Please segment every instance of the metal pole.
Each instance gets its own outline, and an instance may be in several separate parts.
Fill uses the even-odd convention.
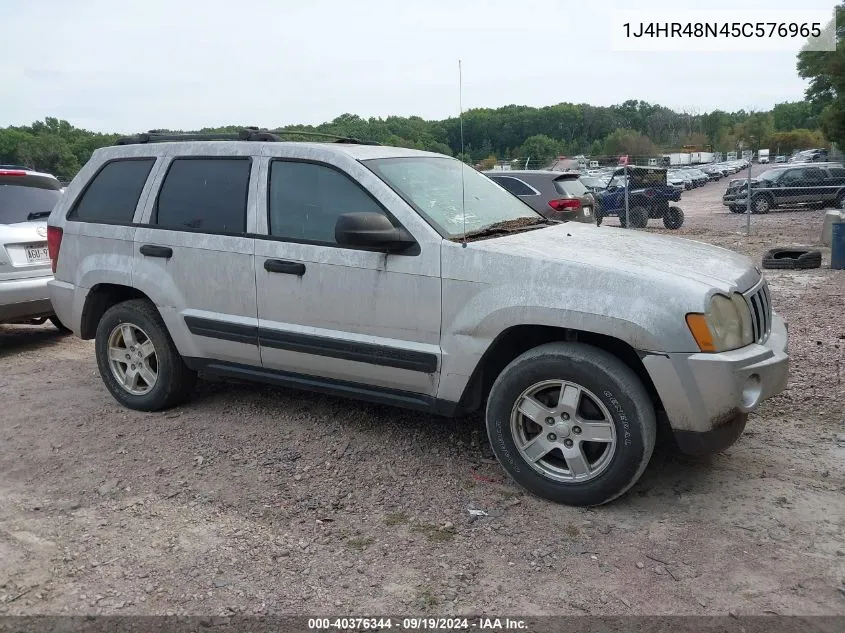
[[[750,236],[751,210],[752,199],[751,192],[751,172],[752,162],[753,161],[749,160],[748,174],[747,179],[747,198],[746,221],[746,236]]]
[[[625,187],[624,196],[625,210],[626,228],[630,228],[629,207],[629,192],[628,169],[627,160],[624,166],[624,181]]]

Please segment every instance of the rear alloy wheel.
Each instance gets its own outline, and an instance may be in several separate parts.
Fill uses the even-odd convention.
[[[136,410],[154,411],[170,407],[183,401],[191,394],[197,374],[188,368],[179,354],[155,306],[145,300],[130,300],[111,307],[103,316],[98,325],[95,340],[95,351],[101,377],[112,395],[123,405]]]
[[[758,214],[764,214],[768,213],[771,209],[772,205],[770,199],[765,195],[763,196],[758,196],[752,199],[752,209],[753,213]]]
[[[515,481],[536,495],[560,503],[579,506],[600,505],[620,496],[639,479],[652,453],[656,435],[654,407],[644,386],[631,369],[614,356],[598,348],[578,343],[549,343],[524,353],[505,368],[492,387],[486,410],[486,424],[492,448],[502,465]]]
[[[684,220],[684,213],[678,206],[671,206],[664,212],[663,219],[663,223],[666,228],[675,230],[680,228],[683,224]]]

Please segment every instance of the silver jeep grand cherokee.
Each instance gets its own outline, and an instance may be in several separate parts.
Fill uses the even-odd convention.
[[[55,275],[50,296],[59,318],[84,340],[94,338],[99,373],[113,396],[130,409],[155,410],[179,404],[189,396],[198,372],[256,380],[452,416],[484,408],[490,442],[502,465],[520,485],[547,499],[574,505],[597,505],[621,495],[637,481],[652,455],[658,420],[666,418],[681,449],[692,454],[716,451],[731,445],[743,431],[749,411],[785,388],[789,371],[785,322],[772,312],[766,281],[746,257],[702,243],[612,228],[547,220],[483,175],[453,158],[421,151],[363,144],[283,142],[268,132],[245,130],[238,140],[175,140],[146,133],[97,151],[68,188],[49,220]]]

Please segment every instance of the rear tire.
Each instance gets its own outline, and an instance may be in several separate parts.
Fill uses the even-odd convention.
[[[670,206],[664,214],[663,219],[664,226],[668,229],[676,230],[682,226],[684,221],[684,212],[678,207],[674,206]]]
[[[128,408],[144,411],[154,411],[169,408],[186,400],[192,391],[196,381],[196,373],[187,367],[177,350],[157,309],[148,300],[136,299],[117,304],[107,310],[98,324],[95,339],[95,350],[99,371],[106,386],[116,400]]]
[[[632,370],[616,357],[598,348],[580,343],[549,343],[530,350],[512,361],[496,379],[487,402],[486,423],[492,449],[507,472],[516,482],[537,496],[559,503],[577,506],[593,506],[606,503],[622,495],[639,479],[651,456],[656,439],[656,420],[654,406],[643,384]]]

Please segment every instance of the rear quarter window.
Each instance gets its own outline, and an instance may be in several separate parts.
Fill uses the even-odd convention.
[[[102,223],[131,223],[142,191],[151,170],[155,162],[153,157],[143,159],[125,159],[108,162],[96,174],[85,189],[69,215],[68,219],[87,222]]]
[[[536,191],[519,179],[512,177],[504,177],[496,176],[491,178],[495,182],[511,193],[518,196],[535,195]]]

